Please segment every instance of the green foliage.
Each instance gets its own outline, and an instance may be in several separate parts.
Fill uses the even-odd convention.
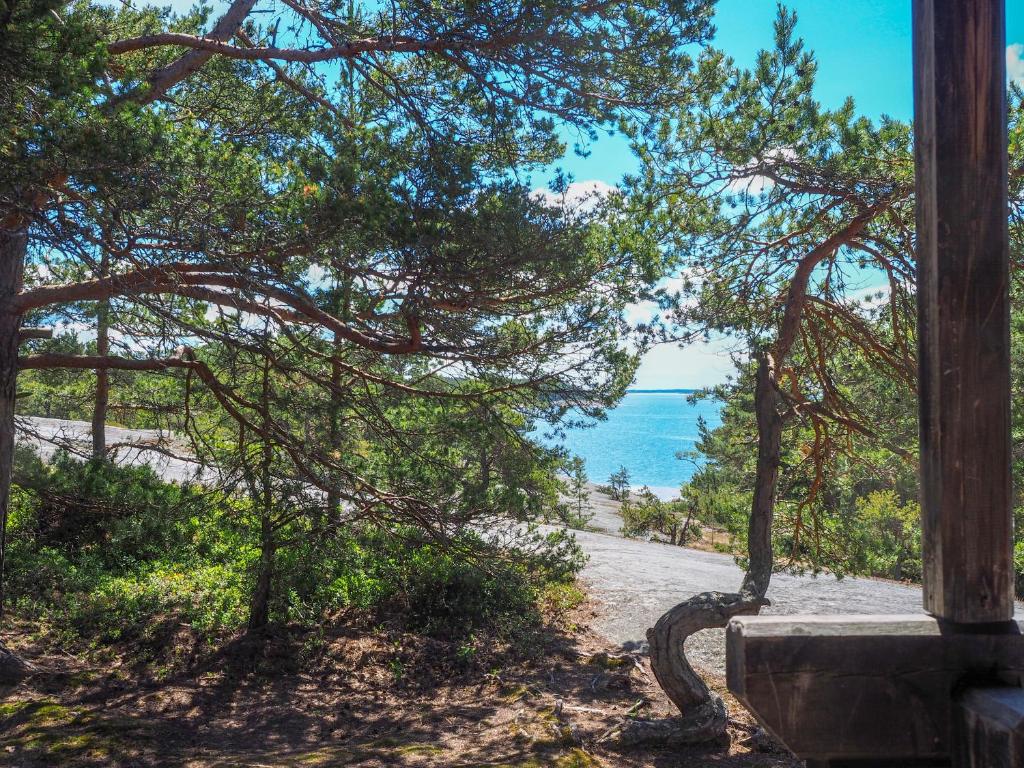
[[[593,513],[589,511],[590,494],[589,489],[589,479],[586,472],[584,459],[575,455],[566,465],[567,477],[565,481],[565,490],[567,498],[558,507],[559,519],[570,527],[584,529],[593,517]]]
[[[48,466],[26,451],[20,451],[11,525],[9,592],[16,613],[39,621],[66,639],[97,643],[158,638],[162,628],[185,623],[211,642],[246,625],[260,543],[244,520],[251,502],[159,481],[148,467],[119,467],[103,462],[80,463],[63,454]],[[534,540],[530,550],[500,549],[467,531],[442,542],[411,526],[384,530],[368,525],[314,538],[307,529],[295,546],[279,549],[274,569],[277,584],[271,604],[272,621],[314,626],[348,608],[372,612],[384,621],[445,638],[464,638],[479,631],[507,636],[539,620],[542,598],[553,585],[569,584],[582,563],[578,547],[561,533]]]
[[[701,537],[701,529],[692,506],[681,498],[666,502],[658,498],[646,485],[640,490],[635,500],[627,499],[621,504],[620,511],[623,521],[621,532],[626,537],[647,537],[655,533],[665,536],[671,544],[684,545],[688,540]]]
[[[601,491],[606,493],[616,500],[621,501],[628,501],[630,493],[630,473],[626,467],[620,465],[620,468],[609,476],[608,485],[599,487]]]
[[[14,480],[21,497],[11,516],[11,526],[15,535],[31,538],[38,548],[53,548],[82,557],[93,558],[110,570],[131,568],[140,562],[157,559],[169,551],[193,543],[201,519],[212,500],[211,494],[189,485],[182,486],[163,482],[148,465],[118,466],[96,459],[84,463],[65,452],[58,452],[47,465],[28,449],[17,449]]]
[[[548,585],[569,583],[582,564],[580,551],[572,541],[557,533],[536,541],[532,551],[499,550],[471,532],[463,532],[442,543],[413,528],[404,527],[388,531],[367,527],[324,540],[291,548],[279,564],[278,577],[283,586],[274,612],[278,619],[313,623],[346,607],[373,610],[380,620],[412,630],[446,638],[461,638],[480,630],[508,634],[536,619],[539,599]]]
[[[864,558],[863,570],[873,575],[902,580],[920,581],[922,573],[920,531],[920,508],[916,501],[902,501],[892,489],[872,492],[856,501],[856,529],[860,536],[860,556]]]

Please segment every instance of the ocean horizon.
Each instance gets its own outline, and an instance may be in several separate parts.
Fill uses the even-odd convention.
[[[677,497],[680,486],[691,478],[702,463],[701,457],[678,459],[676,453],[693,451],[699,438],[698,423],[701,417],[712,429],[720,424],[720,403],[705,398],[690,404],[688,397],[699,390],[678,388],[661,390],[630,389],[616,408],[608,412],[606,420],[594,422],[592,426],[567,430],[564,439],[556,440],[537,434],[544,444],[563,446],[569,453],[583,458],[591,482],[605,484],[609,476],[623,465],[629,471],[631,486],[636,490],[646,485],[662,499]]]

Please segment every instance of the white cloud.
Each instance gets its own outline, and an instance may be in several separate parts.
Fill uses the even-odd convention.
[[[759,175],[744,176],[730,180],[726,188],[730,194],[745,194],[751,196],[757,196],[774,186],[774,182],[768,177]]]
[[[533,191],[533,196],[550,206],[559,207],[568,213],[586,213],[591,211],[604,199],[613,193],[618,192],[618,188],[601,180],[594,179],[570,183],[564,192],[553,192],[547,189],[539,188]]]
[[[1020,43],[1014,43],[1007,46],[1006,53],[1006,62],[1008,79],[1021,85],[1024,85],[1024,44]]]
[[[852,291],[848,296],[849,300],[859,303],[862,308],[869,309],[875,309],[887,303],[891,293],[891,287],[888,283],[870,286]]]
[[[694,343],[681,347],[674,344],[659,345],[648,351],[643,357],[632,387],[640,389],[701,388],[725,383],[728,376],[736,372],[731,353],[735,343],[723,338],[714,338],[708,342]]]
[[[625,308],[624,317],[627,322],[634,325],[641,323],[650,323],[656,315],[666,315],[656,302],[650,300],[628,304]],[[692,285],[699,282],[699,277],[695,277],[692,272],[683,270],[684,272],[661,280],[655,285],[656,289],[664,291],[670,295],[682,292],[688,284]],[[694,296],[690,295],[681,299],[681,303],[685,306],[693,305],[697,300]]]
[[[643,324],[650,323],[660,310],[656,303],[652,301],[645,301],[627,305],[623,313],[624,319],[631,325]]]
[[[757,196],[774,186],[774,181],[766,176],[754,173],[754,169],[763,164],[781,160],[786,161],[795,160],[797,156],[796,150],[791,147],[772,148],[766,151],[763,158],[753,160],[744,166],[737,167],[726,186],[726,191],[731,194],[745,194],[751,196]]]
[[[328,277],[328,272],[324,267],[318,264],[312,264],[307,270],[305,277],[307,285],[315,289],[325,288],[329,286]]]

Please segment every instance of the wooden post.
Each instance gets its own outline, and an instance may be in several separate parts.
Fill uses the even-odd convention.
[[[18,337],[19,343],[30,340],[41,339],[53,339],[53,327],[20,327]]]
[[[1010,463],[1010,398],[1005,28],[1004,0],[913,0],[915,122],[917,194],[921,486],[925,609],[937,617],[958,623],[1007,622],[1013,614],[1012,526]]]

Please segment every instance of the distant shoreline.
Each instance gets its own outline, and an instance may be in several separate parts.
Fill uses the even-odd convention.
[[[625,394],[692,394],[701,390],[695,389],[678,388],[676,389],[628,389]]]

